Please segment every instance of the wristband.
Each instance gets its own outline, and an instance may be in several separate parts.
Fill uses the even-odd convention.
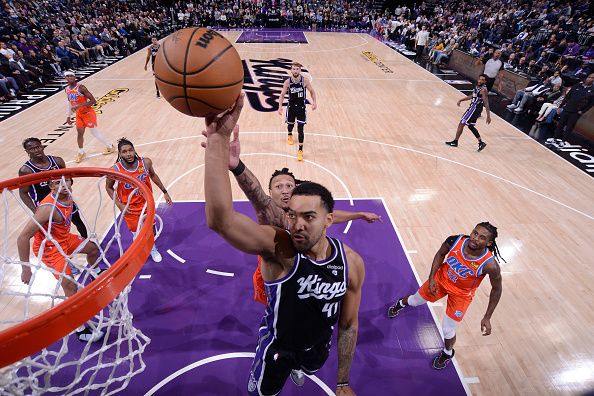
[[[348,380],[347,382],[345,382],[337,383],[337,388],[345,387],[349,386]]]
[[[165,189],[166,190],[162,190],[163,195],[164,194],[167,194],[167,190]]]
[[[235,176],[239,176],[244,172],[245,168],[246,168],[244,163],[240,160],[238,166],[231,170],[231,171]]]

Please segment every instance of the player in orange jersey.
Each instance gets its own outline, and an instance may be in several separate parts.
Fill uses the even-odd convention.
[[[84,131],[88,127],[90,131],[105,147],[103,155],[112,154],[115,150],[112,144],[108,142],[101,132],[97,129],[97,119],[95,111],[92,107],[97,101],[84,85],[77,83],[75,74],[70,71],[65,71],[64,75],[69,85],[65,89],[68,101],[68,105],[66,123],[70,125],[72,124],[71,116],[74,111],[76,115],[77,143],[78,143],[79,151],[75,158],[75,162],[80,163],[86,156],[84,149]]]
[[[167,204],[172,205],[172,200],[160,179],[153,168],[153,164],[150,158],[146,157],[139,157],[134,148],[133,144],[125,138],[118,139],[118,160],[112,167],[118,171],[138,179],[147,185],[152,192],[151,178],[163,193]],[[119,182],[116,191],[114,191],[115,180],[107,179],[106,185],[106,189],[110,197],[114,199],[117,206],[124,214],[124,219],[128,227],[133,234],[137,233],[141,213],[146,201],[139,192],[133,192],[134,186]],[[162,257],[154,244],[151,250],[151,256],[154,262],[162,262]],[[156,236],[156,228],[153,223],[153,230]]]
[[[489,302],[486,312],[481,322],[481,329],[484,336],[491,334],[491,326],[490,319],[500,299],[502,292],[502,280],[498,263],[499,251],[495,240],[498,235],[496,227],[487,222],[476,224],[470,236],[465,235],[449,236],[434,257],[429,278],[419,289],[415,294],[400,299],[388,309],[388,316],[392,318],[399,314],[406,306],[418,306],[428,302],[434,302],[448,295],[446,314],[442,324],[445,346],[443,350],[433,361],[433,369],[443,369],[454,356],[454,346],[456,339],[455,330],[457,325],[463,318],[468,307],[472,301],[476,290],[485,276],[488,275],[492,286]]]
[[[32,276],[31,265],[29,264],[30,246],[30,241],[34,236],[33,251],[37,257],[42,248],[41,262],[52,270],[56,279],[61,279],[61,285],[67,298],[77,293],[77,285],[71,280],[73,276],[71,268],[67,263],[65,255],[71,256],[77,253],[86,254],[89,267],[97,265],[99,251],[95,243],[84,239],[77,235],[70,233],[73,207],[73,201],[70,191],[72,187],[72,179],[65,179],[65,183],[55,180],[48,183],[52,191],[38,205],[32,219],[28,222],[18,237],[17,242],[19,257],[22,264],[21,280],[26,284],[30,283]],[[99,331],[94,332],[88,327],[82,326],[76,331],[80,341],[97,341],[103,337],[103,332]],[[55,242],[45,241],[48,229]],[[37,223],[43,227],[44,231],[40,230]]]

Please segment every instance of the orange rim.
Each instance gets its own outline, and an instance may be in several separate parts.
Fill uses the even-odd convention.
[[[0,332],[0,367],[6,366],[33,354],[64,337],[108,305],[134,278],[149,256],[154,240],[152,228],[155,212],[154,200],[151,192],[146,185],[137,179],[110,169],[85,167],[60,169],[37,173],[0,182],[0,192],[6,189],[12,190],[43,181],[68,176],[75,178],[84,177],[101,177],[106,176],[136,186],[147,200],[146,219],[138,235],[132,244],[116,262],[98,278],[58,305],[38,315],[10,328]]]

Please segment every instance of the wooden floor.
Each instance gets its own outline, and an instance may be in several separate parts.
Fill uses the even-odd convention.
[[[470,231],[476,223],[487,220],[499,227],[499,246],[508,263],[502,264],[504,295],[492,319],[493,335],[481,337],[480,320],[486,309],[490,287],[486,280],[458,331],[456,356],[465,377],[478,377],[479,382],[468,385],[473,393],[483,395],[521,395],[576,394],[594,388],[594,265],[594,185],[592,179],[496,116],[488,127],[482,117],[477,126],[489,146],[478,154],[474,137],[466,130],[457,149],[443,144],[454,136],[456,125],[465,108],[456,108],[456,102],[463,94],[373,38],[363,34],[307,33],[309,44],[236,44],[243,59],[267,60],[280,57],[302,62],[311,74],[318,97],[318,110],[308,112],[304,163],[296,162],[296,146],[287,146],[283,118],[275,112],[258,112],[247,105],[240,119],[242,151],[245,163],[265,182],[273,170],[288,165],[299,178],[315,180],[328,186],[336,197],[384,197],[420,277],[426,279],[433,256],[446,236]],[[142,155],[150,157],[174,200],[203,199],[203,150],[200,146],[203,121],[179,114],[162,99],[156,99],[150,73],[143,70],[145,55],[144,50],[83,81],[97,98],[116,88],[130,88],[113,102],[105,104],[99,117],[100,130],[112,140],[125,136],[133,141]],[[28,136],[45,136],[65,121],[65,95],[59,94],[1,123],[0,178],[14,177],[26,157],[20,142]],[[70,130],[45,150],[47,154],[60,155],[70,162],[76,154],[76,131]],[[88,211],[96,201],[96,191],[81,182],[74,185],[74,191]],[[80,164],[85,166],[108,167],[116,158],[99,155]],[[386,73],[362,55],[362,51],[371,51],[395,73]],[[98,154],[101,146],[88,134],[87,151]],[[10,231],[12,239],[23,216],[17,214]],[[18,273],[7,274],[8,284],[18,285]],[[101,232],[112,220],[107,214],[98,225]],[[245,198],[233,182],[235,199]],[[229,32],[224,34],[234,42],[240,32]],[[444,307],[434,307],[441,321]],[[6,300],[0,308],[8,310]]]

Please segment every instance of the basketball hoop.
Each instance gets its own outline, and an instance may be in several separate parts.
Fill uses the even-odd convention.
[[[154,199],[148,187],[139,180],[111,169],[91,168],[67,168],[37,173],[0,182],[4,209],[4,232],[0,254],[0,302],[10,297],[10,306],[23,307],[15,317],[6,318],[4,312],[0,318],[0,369],[0,395],[53,393],[64,395],[76,394],[89,389],[102,390],[102,394],[109,395],[124,389],[132,376],[144,370],[142,354],[150,339],[132,325],[132,316],[127,305],[130,284],[147,259],[154,242],[152,226],[155,215]],[[89,236],[83,243],[95,242],[99,250],[99,259],[94,263],[108,268],[94,280],[91,268],[84,268],[77,280],[73,275],[65,275],[65,269],[60,273],[42,264],[40,251],[37,264],[30,263],[33,274],[29,285],[22,286],[16,275],[22,265],[16,254],[16,237],[21,229],[9,230],[11,223],[9,217],[20,211],[33,220],[33,215],[17,197],[14,190],[37,183],[58,180],[65,184],[65,178],[98,178],[99,202],[94,219],[87,221],[79,205],[80,215],[89,229]],[[115,205],[107,195],[104,186],[107,178],[133,186],[146,200],[144,221],[131,245],[124,251],[121,244],[119,228],[123,216],[118,217]],[[102,342],[83,344],[75,337],[70,337],[75,329],[86,323],[106,334]],[[96,230],[99,219],[105,219],[106,209],[113,218],[114,235],[108,242],[98,240]],[[48,272],[60,280],[56,287],[40,291],[34,289],[35,274]],[[60,288],[61,277],[65,277],[78,285],[78,292],[66,299]],[[119,257],[112,265],[106,255],[114,241],[119,245]],[[51,307],[36,315],[31,308],[42,299]],[[60,371],[73,371],[77,371],[70,380],[59,376]],[[56,246],[71,265],[75,258],[65,255],[56,243]],[[75,185],[69,194],[76,203],[77,194]],[[8,277],[19,285],[8,285]],[[46,231],[44,243],[50,239]],[[16,286],[27,291],[14,290]],[[69,338],[74,338],[69,347]]]

